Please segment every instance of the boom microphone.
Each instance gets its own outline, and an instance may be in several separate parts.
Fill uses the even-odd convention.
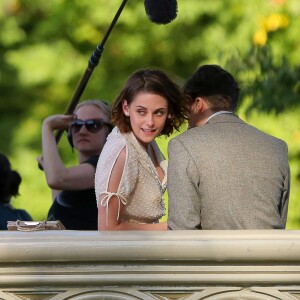
[[[167,24],[174,20],[177,16],[177,1],[175,0],[146,0],[144,1],[145,9],[146,13],[152,23],[153,22],[159,24]]]

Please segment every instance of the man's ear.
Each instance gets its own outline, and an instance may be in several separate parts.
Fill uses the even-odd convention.
[[[201,113],[209,108],[207,101],[203,98],[202,97],[198,97],[195,99],[196,107],[199,113]]]

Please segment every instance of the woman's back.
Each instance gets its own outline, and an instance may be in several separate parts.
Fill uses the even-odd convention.
[[[22,209],[18,209],[14,208],[11,204],[7,203],[0,203],[0,230],[7,230],[7,222],[10,221],[15,221],[19,220],[24,221],[32,221],[32,219],[30,215],[24,210]]]
[[[26,221],[32,221],[31,217],[25,210],[21,209],[17,209],[12,206],[10,202],[12,197],[19,195],[19,186],[21,183],[21,177],[18,172],[11,169],[10,163],[7,157],[0,153],[0,230],[7,230],[7,221],[15,221],[19,220]]]

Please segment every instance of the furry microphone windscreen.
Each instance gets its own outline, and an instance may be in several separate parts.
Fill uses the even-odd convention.
[[[177,12],[178,10],[177,5],[177,1],[175,0],[146,0],[144,1],[145,9],[146,13],[152,23],[153,22],[159,24],[167,24],[174,20],[177,16]]]

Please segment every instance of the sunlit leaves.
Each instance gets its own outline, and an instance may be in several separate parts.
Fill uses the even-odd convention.
[[[235,75],[242,87],[241,107],[250,115],[254,116],[258,110],[265,117],[253,119],[260,124],[261,118],[266,124],[265,129],[286,137],[290,146],[293,163],[293,172],[297,172],[296,165],[300,165],[299,130],[293,129],[298,126],[291,111],[299,107],[300,73],[299,69],[300,53],[299,31],[300,25],[300,0],[215,0],[211,1],[197,0],[178,0],[178,17],[168,25],[158,25],[150,21],[146,14],[142,0],[129,0],[126,5],[106,44],[99,64],[95,69],[81,98],[103,98],[110,101],[114,99],[129,74],[137,68],[155,66],[166,70],[181,84],[202,63],[217,63],[224,66]],[[40,129],[43,118],[49,114],[63,113],[86,67],[91,54],[103,38],[122,0],[2,0],[0,6],[0,98],[0,132],[1,136],[0,149],[8,154],[12,153],[18,163],[19,171],[25,172],[26,191],[23,198],[33,198],[46,186],[43,177],[36,175],[35,155],[41,151]],[[76,155],[62,142],[59,146],[65,160],[72,161]],[[293,126],[290,137],[284,122],[276,123],[276,118],[282,119],[286,112]],[[34,179],[30,178],[28,167],[31,168]],[[167,141],[161,146],[166,152]],[[267,114],[273,114],[268,122]],[[299,176],[294,173],[293,182]],[[22,127],[28,134],[23,135]],[[25,159],[27,164],[22,165]]]
[[[13,50],[7,53],[7,61],[16,68],[19,68],[19,80],[25,85],[34,86],[44,84],[50,81],[54,84],[67,84],[74,75],[74,73],[83,70],[86,65],[82,56],[77,53],[71,45],[66,41],[59,41],[61,42],[34,44],[36,45],[29,45],[19,50]],[[53,51],[54,48],[57,51]]]

